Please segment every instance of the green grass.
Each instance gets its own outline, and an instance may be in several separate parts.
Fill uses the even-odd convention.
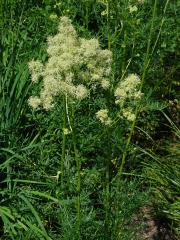
[[[179,163],[178,159],[179,153],[178,147],[179,131],[177,122],[179,105],[178,100],[179,87],[178,78],[178,13],[180,6],[175,0],[169,1],[144,1],[143,5],[132,0],[131,5],[137,5],[137,11],[130,13],[129,0],[109,0],[105,1],[91,0],[71,1],[67,0],[61,1],[36,1],[9,0],[0,2],[0,28],[1,32],[0,53],[1,58],[0,65],[0,239],[63,239],[132,240],[136,240],[143,229],[143,221],[133,224],[140,208],[152,201],[159,215],[168,219],[170,229],[179,237]],[[90,94],[86,100],[68,107],[69,115],[73,130],[73,135],[63,135],[62,129],[69,124],[67,117],[67,105],[59,98],[56,110],[50,113],[43,110],[34,111],[30,109],[27,103],[29,96],[36,94],[40,87],[32,85],[28,68],[28,62],[33,59],[38,59],[45,63],[48,59],[46,51],[46,36],[55,35],[57,30],[58,18],[64,15],[69,16],[79,36],[90,39],[94,37],[98,38],[103,49],[110,49],[113,54],[111,88],[109,92],[105,93],[99,89]],[[132,123],[123,122],[121,118],[117,115],[118,109],[114,102],[113,92],[119,81],[123,80],[130,73],[135,73],[142,77],[141,89],[145,92],[142,101],[135,106],[136,120]],[[95,114],[101,108],[109,108],[110,116],[117,119],[112,127],[107,130],[98,120]],[[173,105],[169,105],[169,100],[174,101]],[[138,144],[143,150],[139,151]],[[162,110],[167,113],[162,114]]]
[[[173,229],[179,237],[180,231],[179,227],[180,219],[180,201],[179,197],[180,189],[180,183],[179,179],[180,175],[179,154],[180,154],[179,147],[179,142],[180,132],[178,128],[168,116],[164,114],[170,125],[170,128],[172,128],[173,132],[176,137],[176,141],[173,142],[168,140],[163,148],[164,153],[161,157],[154,154],[148,154],[150,158],[150,161],[144,163],[144,175],[148,178],[150,183],[152,187],[152,193],[154,197],[154,203],[157,208],[157,214],[162,217],[169,219],[169,224]]]

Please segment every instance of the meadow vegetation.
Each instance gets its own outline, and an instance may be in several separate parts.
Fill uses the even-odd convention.
[[[180,108],[178,96],[180,84],[178,80],[179,64],[178,42],[179,38],[178,30],[180,5],[177,0],[62,0],[0,0],[0,28],[1,32],[0,53],[1,58],[0,65],[0,239],[26,240],[74,240],[128,240],[163,239],[178,239],[180,235],[180,166],[179,162],[180,150],[179,110]],[[158,222],[154,235],[148,238],[145,232],[147,228],[144,209],[150,212],[148,216]]]

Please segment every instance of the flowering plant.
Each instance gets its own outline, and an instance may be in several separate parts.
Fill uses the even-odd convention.
[[[100,48],[98,40],[93,38],[88,40],[83,38],[78,37],[76,32],[69,18],[64,16],[65,17],[61,17],[58,32],[54,37],[48,37],[48,45],[47,52],[49,56],[48,61],[44,65],[38,60],[36,61],[32,60],[29,64],[29,68],[32,81],[36,83],[42,76],[43,80],[43,88],[41,89],[39,97],[35,96],[29,98],[29,103],[34,109],[42,105],[47,111],[54,107],[54,97],[61,95],[66,95],[72,99],[81,100],[87,96],[92,87],[95,88],[99,85],[105,89],[109,88],[110,84],[109,78],[111,73],[112,52],[108,50],[103,50]]]

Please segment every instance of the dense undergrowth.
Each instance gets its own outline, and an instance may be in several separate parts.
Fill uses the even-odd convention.
[[[137,219],[143,207],[153,206],[152,216],[162,220],[173,239],[180,237],[180,194],[179,135],[179,106],[178,93],[179,89],[178,74],[179,69],[178,56],[178,13],[180,6],[177,1],[143,0],[136,1],[130,0],[59,0],[55,1],[45,0],[32,1],[12,0],[2,0],[0,4],[1,17],[0,22],[1,35],[0,50],[1,59],[0,64],[0,239],[61,239],[136,240],[143,239],[144,219]]]

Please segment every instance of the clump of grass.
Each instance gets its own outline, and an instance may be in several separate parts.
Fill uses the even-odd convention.
[[[180,132],[178,128],[165,113],[165,116],[171,125],[177,139],[176,143],[167,141],[164,151],[167,154],[161,157],[153,154],[148,154],[151,158],[150,162],[144,164],[144,174],[148,179],[152,187],[152,191],[154,196],[154,203],[158,210],[158,214],[161,218],[163,216],[169,220],[169,227],[176,233],[179,238],[180,232],[179,226],[180,220],[180,213],[179,209],[180,203],[179,195],[180,191],[180,183],[179,181],[180,175],[179,155],[179,144],[178,140],[180,136]]]

